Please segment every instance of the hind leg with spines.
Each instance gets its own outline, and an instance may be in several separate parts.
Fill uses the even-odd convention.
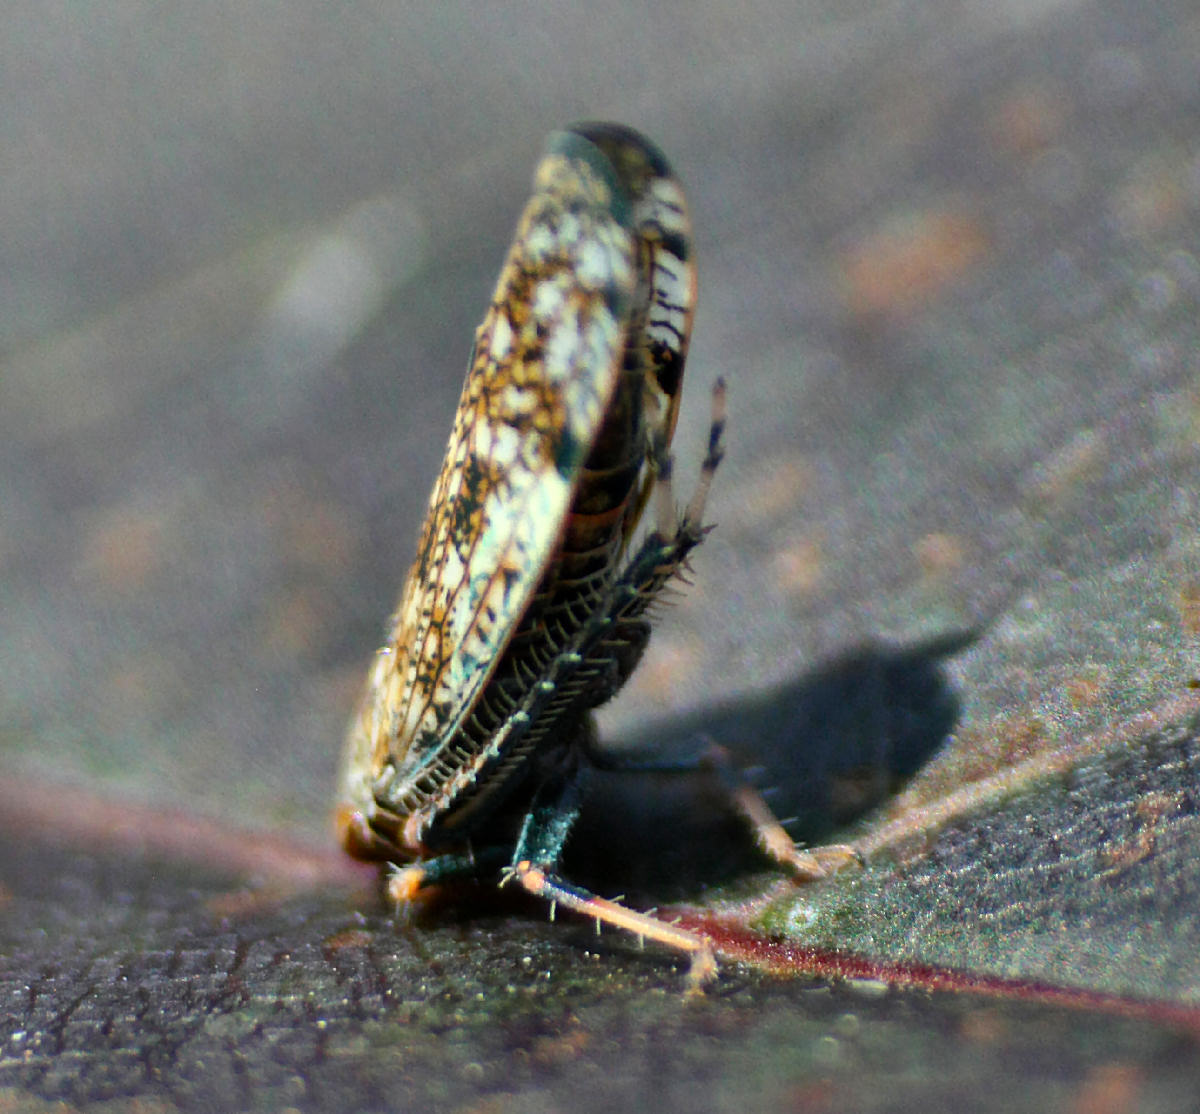
[[[652,940],[690,956],[688,983],[694,990],[712,980],[717,970],[712,944],[706,937],[600,897],[563,879],[557,872],[564,846],[579,812],[580,778],[576,775],[559,784],[547,784],[540,789],[524,821],[510,865],[502,877],[501,885],[515,879],[527,892],[550,902],[552,917],[558,905],[594,919],[598,928],[604,923],[636,935],[641,940]]]
[[[732,764],[726,751],[716,744],[709,744],[704,753],[696,758],[672,765],[668,761],[656,766],[632,763],[627,768],[687,771],[702,765],[715,769],[725,786],[734,805],[750,826],[762,850],[799,878],[806,880],[820,879],[848,864],[862,862],[858,853],[848,845],[838,844],[807,850],[798,848],[759,793]],[[722,440],[726,418],[724,381],[720,378],[714,386],[708,447],[701,469],[700,480],[680,520],[677,515],[672,486],[673,461],[662,439],[654,445],[653,454],[657,478],[655,494],[656,524],[655,535],[664,541],[673,537],[678,554],[676,570],[684,564],[687,554],[705,535],[704,513],[714,474],[724,455]],[[611,761],[603,764],[614,769],[619,766]]]

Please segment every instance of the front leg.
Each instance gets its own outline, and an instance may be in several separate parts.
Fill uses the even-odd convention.
[[[418,898],[422,889],[444,882],[481,877],[503,865],[508,856],[505,847],[489,846],[477,852],[472,851],[462,854],[447,854],[402,865],[393,865],[386,881],[385,890],[389,902],[398,909],[404,909]]]

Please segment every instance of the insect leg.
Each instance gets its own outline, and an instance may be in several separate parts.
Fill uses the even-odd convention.
[[[394,867],[387,878],[386,893],[389,901],[396,906],[403,906],[416,899],[421,889],[446,881],[480,876],[502,865],[509,858],[505,847],[488,847],[476,853],[438,856],[430,859]]]
[[[672,485],[673,461],[668,451],[665,437],[657,437],[652,448],[652,457],[656,475],[655,496],[656,533],[665,539],[675,536],[700,539],[705,531],[703,522],[704,512],[713,477],[724,455],[722,440],[726,421],[726,386],[723,378],[718,378],[713,389],[711,420],[707,452],[702,463],[700,479],[683,515],[682,521],[678,520]]]
[[[610,589],[607,607],[586,626],[578,644],[587,656],[603,655],[605,645],[620,642],[622,633],[633,635],[631,624],[643,616],[665,586],[685,569],[687,557],[702,541],[707,531],[703,518],[712,478],[724,455],[722,440],[725,424],[725,382],[719,378],[713,388],[712,413],[708,446],[697,487],[682,516],[678,516],[674,502],[672,480],[673,462],[663,438],[657,436],[651,450],[655,476],[655,504],[656,526],[644,539]],[[626,680],[627,672],[619,679]]]
[[[832,844],[806,850],[798,847],[771,810],[762,795],[747,779],[744,772],[732,762],[726,749],[715,742],[711,742],[700,760],[717,774],[735,807],[747,822],[755,836],[760,848],[770,857],[801,880],[818,880],[850,864],[862,865],[862,856],[849,844]]]
[[[552,910],[560,906],[594,919],[598,927],[604,922],[643,939],[649,939],[687,954],[691,960],[687,981],[695,989],[712,980],[716,973],[716,963],[711,942],[705,937],[628,908],[615,901],[601,898],[564,880],[557,872],[563,849],[579,811],[580,779],[578,774],[563,783],[544,786],[538,793],[523,825],[510,865],[501,879],[501,886],[514,879],[528,892],[549,902]]]
[[[688,754],[672,756],[662,754],[640,755],[636,752],[624,755],[608,753],[594,745],[588,752],[589,762],[598,769],[620,773],[692,773],[705,769],[716,774],[734,807],[748,824],[761,850],[799,879],[807,881],[820,879],[850,864],[862,864],[861,856],[848,844],[833,844],[806,850],[797,846],[771,810],[759,790],[750,783],[744,771],[732,761],[726,748],[712,740],[704,740],[702,749]]]
[[[673,463],[664,438],[657,437],[651,453],[656,476],[655,499],[656,527],[628,564],[614,590],[612,615],[618,632],[634,633],[638,620],[668,581],[684,567],[688,554],[702,540],[706,530],[703,519],[712,478],[724,455],[722,441],[726,418],[726,388],[723,378],[714,383],[709,441],[697,486],[681,518],[677,517],[672,486]],[[800,878],[815,879],[860,858],[847,845],[832,845],[809,852],[797,847],[760,795],[732,763],[723,748],[711,743],[702,755],[659,765],[659,770],[684,770],[707,766],[717,771],[735,806],[749,824],[759,844],[768,855]],[[593,763],[603,766],[607,760],[592,749]],[[652,769],[643,763],[640,769]]]

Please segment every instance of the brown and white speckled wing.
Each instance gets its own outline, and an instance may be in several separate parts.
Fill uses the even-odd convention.
[[[575,474],[588,451],[616,382],[637,275],[625,195],[610,166],[586,141],[565,132],[538,165],[533,196],[525,210],[477,340],[443,465],[435,484],[418,547],[386,645],[377,653],[358,720],[352,727],[343,769],[342,808],[370,812],[374,783],[389,764],[410,769],[439,760],[439,750],[478,697],[538,583],[565,520]]]
[[[443,466],[436,481],[418,547],[386,644],[375,659],[360,712],[351,726],[342,772],[339,817],[346,845],[360,854],[378,853],[368,828],[381,793],[394,802],[412,785],[414,798],[429,801],[439,785],[467,776],[476,759],[456,742],[460,727],[480,698],[555,552],[580,474],[628,358],[647,369],[645,397],[653,433],[668,442],[674,426],[695,291],[683,194],[656,151],[627,130],[609,125],[581,125],[551,138],[475,346]]]

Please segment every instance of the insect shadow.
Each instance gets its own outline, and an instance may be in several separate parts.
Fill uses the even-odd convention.
[[[960,700],[944,676],[943,661],[971,645],[978,633],[958,631],[910,646],[864,645],[808,674],[770,690],[649,725],[632,748],[612,746],[622,756],[684,766],[716,742],[764,795],[795,841],[816,846],[879,804],[922,766],[952,731],[960,714]],[[584,806],[564,856],[567,873],[598,892],[622,891],[634,904],[676,901],[765,866],[769,863],[756,848],[743,819],[734,812],[720,779],[707,769],[657,772],[596,771],[590,775]]]

